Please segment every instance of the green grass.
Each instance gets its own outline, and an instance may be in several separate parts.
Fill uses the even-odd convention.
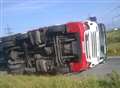
[[[108,44],[112,43],[116,43],[120,42],[120,28],[119,30],[115,30],[113,31],[107,32],[107,42]]]
[[[116,43],[112,43],[108,44],[108,49],[107,47],[108,55],[111,56],[120,56],[120,42]]]
[[[107,52],[108,56],[120,56],[120,30],[115,30],[117,31],[113,31],[107,32]]]
[[[115,72],[113,72],[113,73],[107,76],[103,79],[99,79],[96,77],[82,77],[76,78],[73,76],[66,77],[64,76],[37,76],[33,75],[29,76],[21,75],[0,75],[0,88],[119,88],[120,86],[120,75]]]

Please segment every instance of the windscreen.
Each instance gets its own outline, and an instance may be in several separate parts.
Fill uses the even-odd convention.
[[[101,54],[102,56],[106,55],[106,35],[105,28],[104,24],[99,24],[99,28],[100,40],[100,46]]]

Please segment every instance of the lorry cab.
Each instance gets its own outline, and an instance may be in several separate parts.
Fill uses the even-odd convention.
[[[88,21],[85,22],[85,23],[87,26],[87,28],[84,35],[85,39],[85,48],[87,60],[90,64],[90,67],[93,67],[98,64],[103,62],[106,58],[106,39],[105,30],[105,26],[102,25],[104,24],[100,24],[95,21],[88,20]]]
[[[79,47],[75,46],[78,48],[82,49],[81,50],[81,52],[79,52],[79,56],[80,56],[77,62],[72,62],[70,63],[70,67],[72,72],[78,72],[88,69],[89,64],[88,63],[86,58],[85,47],[84,48],[85,42],[84,43],[85,40],[84,35],[86,28],[83,22],[72,22],[67,24],[67,30],[68,28],[67,32],[70,33],[78,33],[78,36],[75,37],[79,37],[79,42],[80,46]]]

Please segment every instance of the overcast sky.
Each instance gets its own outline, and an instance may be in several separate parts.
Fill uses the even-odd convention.
[[[87,19],[90,16],[96,16],[100,22],[101,22],[105,23],[107,27],[116,26],[120,26],[120,0],[0,0],[0,36],[4,36],[5,34],[5,30],[7,26],[11,29],[12,32],[16,33],[21,32],[19,33],[25,32],[34,28],[57,24],[61,24],[72,21],[79,21]]]

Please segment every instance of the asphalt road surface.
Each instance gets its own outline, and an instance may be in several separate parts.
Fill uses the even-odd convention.
[[[100,77],[103,76],[104,76],[111,73],[113,71],[120,73],[120,56],[116,57],[108,57],[107,61],[104,63],[100,64],[93,68],[87,70],[80,73],[75,74],[77,75],[81,75],[79,76],[84,75],[94,75],[99,77],[100,75]]]

